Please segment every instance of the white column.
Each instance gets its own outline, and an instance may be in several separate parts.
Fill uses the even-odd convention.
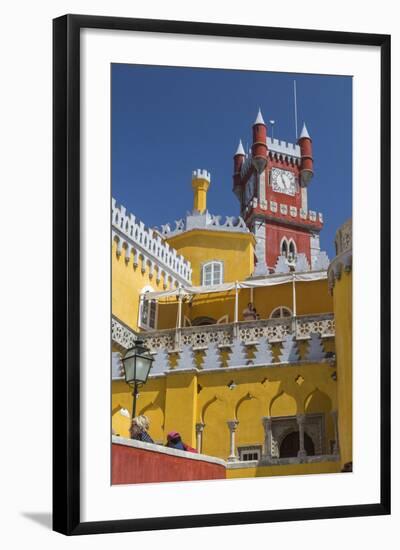
[[[198,453],[201,453],[202,451],[202,436],[205,425],[204,423],[196,423],[196,449]]]
[[[238,321],[238,283],[239,282],[235,281],[235,301],[234,318],[234,322],[237,323]]]
[[[180,329],[182,324],[182,292],[180,287],[178,290],[178,311],[177,328]]]
[[[334,427],[334,435],[335,439],[333,451],[333,454],[338,455],[339,453],[339,449],[338,430],[338,412],[336,411],[332,411],[331,414],[333,419]]]
[[[181,345],[181,335],[182,313],[182,301],[181,288],[179,288],[178,291],[178,311],[177,324],[175,332],[175,349],[180,349]]]
[[[266,417],[262,417],[262,422],[264,429],[264,447],[263,452],[264,458],[268,459],[272,457],[272,418],[268,416],[264,416]]]
[[[296,323],[297,309],[297,305],[296,300],[297,302],[296,293],[296,286],[295,282],[296,280],[295,273],[293,273],[292,278],[292,310],[293,314],[292,323],[292,331],[295,336],[296,334]]]
[[[139,327],[142,326],[142,316],[144,301],[144,296],[142,293],[139,298],[139,304],[138,321],[138,325]]]
[[[301,415],[297,415],[297,421],[299,429],[299,448],[298,455],[296,455],[300,458],[303,458],[307,456],[307,454],[304,445],[304,428],[306,417],[304,414],[299,414]]]
[[[235,281],[235,297],[234,314],[233,338],[237,338],[239,333],[238,328],[238,283],[239,282]]]
[[[231,420],[227,422],[230,432],[230,454],[228,458],[228,461],[232,462],[233,461],[237,461],[238,459],[237,454],[236,456],[235,441],[235,433],[239,422],[236,420]]]

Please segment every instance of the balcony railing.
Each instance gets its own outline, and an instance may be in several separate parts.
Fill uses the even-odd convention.
[[[230,347],[235,339],[239,339],[245,345],[257,344],[262,338],[266,338],[270,343],[281,343],[287,335],[294,335],[296,340],[308,340],[312,334],[316,334],[323,338],[331,338],[335,336],[334,318],[332,313],[326,314],[312,315],[252,321],[243,321],[236,323],[219,324],[175,329],[154,330],[140,333],[151,351],[155,352],[160,349],[164,349],[170,352],[177,350],[183,345],[189,345],[195,350],[206,349],[210,344],[215,343],[221,348]]]

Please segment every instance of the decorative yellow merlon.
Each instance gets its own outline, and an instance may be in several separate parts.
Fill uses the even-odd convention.
[[[193,171],[192,178],[192,185],[194,196],[193,209],[197,211],[202,214],[206,211],[207,203],[207,193],[210,183],[210,174],[205,170],[196,169],[198,170]]]

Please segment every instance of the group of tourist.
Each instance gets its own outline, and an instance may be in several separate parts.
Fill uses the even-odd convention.
[[[148,432],[150,424],[148,417],[144,415],[140,415],[132,419],[130,430],[131,438],[137,440],[150,443],[155,443],[151,437]],[[168,433],[166,447],[187,451],[192,452],[197,452],[195,449],[183,442],[181,437],[179,433],[174,431]]]

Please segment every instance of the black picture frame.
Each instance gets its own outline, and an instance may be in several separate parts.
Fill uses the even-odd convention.
[[[390,237],[390,35],[249,26],[78,15],[66,15],[53,20],[53,236],[53,308],[53,529],[61,533],[71,535],[259,523],[381,515],[390,514]],[[81,523],[80,516],[80,31],[85,28],[109,29],[139,32],[144,31],[211,36],[343,44],[348,45],[378,46],[381,52],[381,179],[380,183],[381,203],[381,258],[385,259],[381,264],[381,340],[380,391],[381,409],[380,474],[381,490],[380,501],[370,504],[213,514],[90,522]]]

